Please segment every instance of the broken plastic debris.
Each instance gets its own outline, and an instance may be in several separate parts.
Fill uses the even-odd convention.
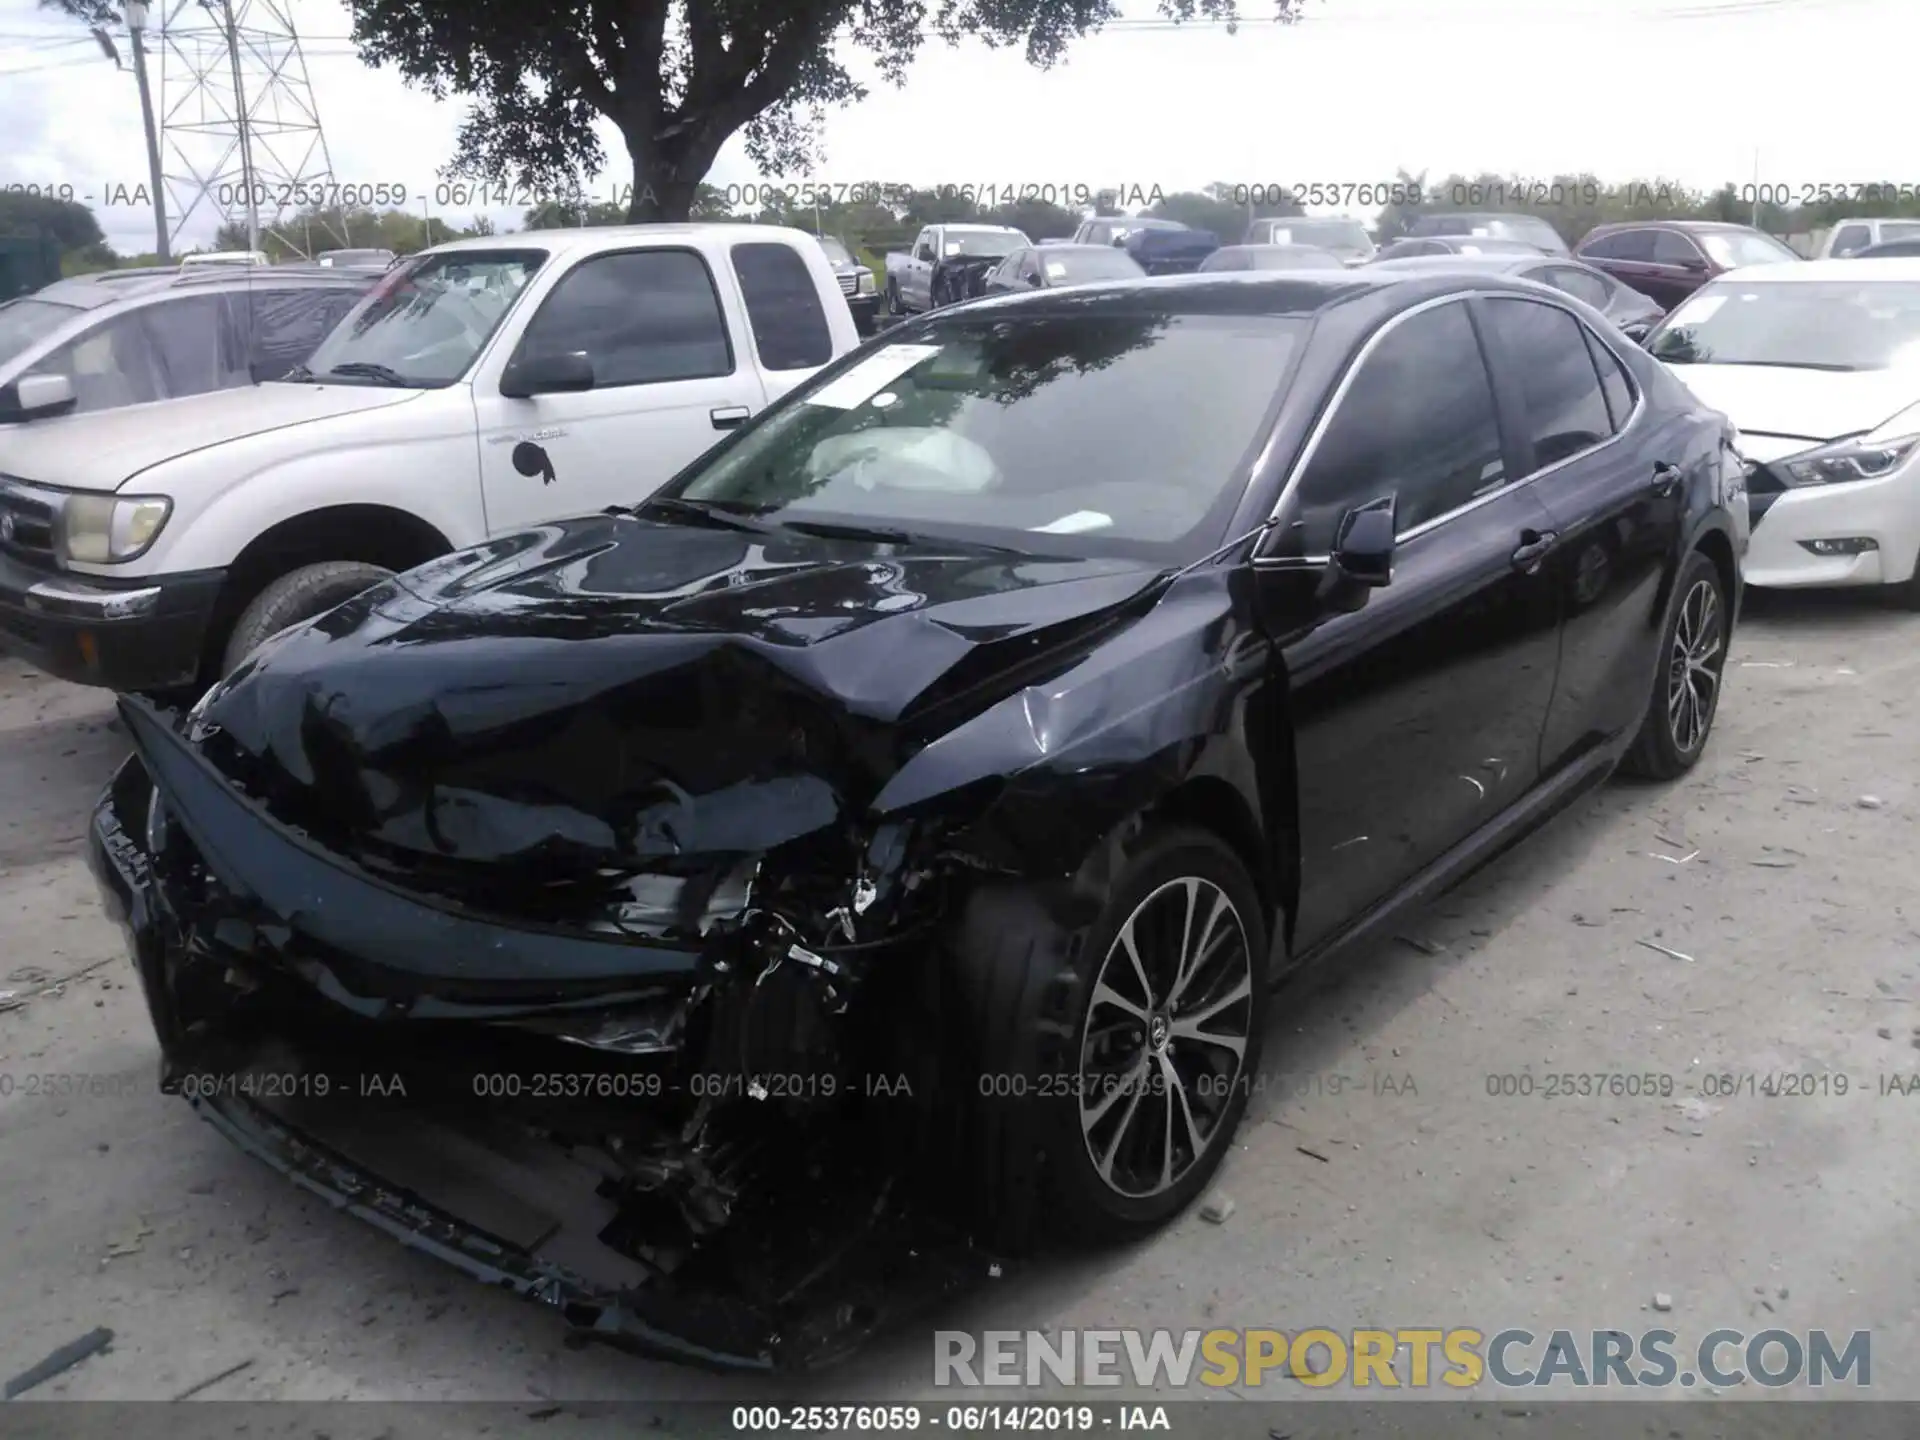
[[[1672,958],[1689,963],[1694,963],[1694,957],[1646,939],[1640,939],[1635,942],[1640,945]]]

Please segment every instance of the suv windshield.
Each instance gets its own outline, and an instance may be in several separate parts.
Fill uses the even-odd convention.
[[[21,298],[0,305],[0,367],[8,366],[32,347],[69,321],[85,313],[81,308],[30,298]]]
[[[959,255],[982,257],[1004,256],[1031,243],[1019,232],[1003,230],[965,230],[949,228],[944,231],[944,245],[946,256]]]
[[[430,387],[452,383],[464,375],[529,280],[548,256],[541,250],[489,251],[468,250],[428,255],[384,277],[320,344],[306,366],[311,378]]]
[[[1777,263],[1801,258],[1791,248],[1767,235],[1753,231],[1698,231],[1692,236],[1721,269],[1733,269],[1749,265]]]
[[[1363,225],[1354,220],[1338,219],[1291,218],[1270,222],[1267,229],[1267,243],[1312,246],[1344,255],[1373,254],[1374,246]]]
[[[1667,318],[1646,343],[1656,358],[1674,364],[1764,365],[1854,371],[1920,364],[1920,283],[1891,281],[1849,282],[1742,282],[1734,277],[1705,286]]]
[[[659,492],[796,525],[812,520],[987,542],[1031,552],[1194,560],[1220,543],[1306,323],[1293,317],[1177,315],[1134,305],[1000,319],[957,316],[921,333],[924,343],[892,343],[836,366]],[[1204,405],[1169,404],[1179,395],[1206,396]]]

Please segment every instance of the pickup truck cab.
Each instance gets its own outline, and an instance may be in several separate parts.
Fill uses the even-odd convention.
[[[800,230],[740,223],[563,229],[465,240],[427,250],[383,277],[284,381],[0,430],[0,645],[59,678],[126,691],[173,693],[217,679],[272,633],[319,614],[393,573],[539,523],[641,499],[767,404],[858,344],[853,322],[820,243]]]
[[[1850,258],[1873,246],[1899,241],[1920,240],[1920,218],[1847,217],[1833,223],[1813,259]]]
[[[920,231],[910,251],[889,253],[886,257],[886,299],[888,311],[894,315],[922,313],[935,308],[935,271],[954,262],[978,270],[980,280],[1010,253],[1033,245],[1025,233],[1015,228],[972,224],[929,225]]]

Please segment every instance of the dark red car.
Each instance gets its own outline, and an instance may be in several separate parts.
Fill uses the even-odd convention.
[[[1802,258],[1781,241],[1746,225],[1696,221],[1645,221],[1600,225],[1587,233],[1573,251],[1579,259],[1603,271],[1669,309],[1719,274],[1745,266]]]

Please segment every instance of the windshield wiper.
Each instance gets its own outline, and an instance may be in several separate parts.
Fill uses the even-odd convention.
[[[331,367],[327,374],[370,378],[391,386],[412,388],[412,382],[392,368],[376,362],[350,361]]]
[[[958,540],[917,534],[895,527],[800,519],[777,521],[781,528],[823,538],[928,546],[947,545],[975,551],[1025,556],[1030,553],[1012,547],[971,540]]]
[[[763,536],[773,533],[767,526],[738,514],[729,512],[713,502],[704,502],[676,496],[653,496],[633,506],[611,507],[612,513],[626,513],[640,515],[651,509],[696,522]]]

